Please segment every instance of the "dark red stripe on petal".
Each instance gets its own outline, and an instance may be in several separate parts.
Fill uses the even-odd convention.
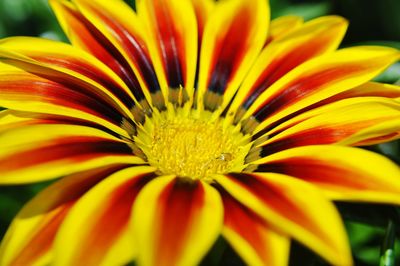
[[[157,233],[157,241],[158,245],[156,249],[157,261],[162,262],[167,265],[169,261],[177,261],[180,255],[179,254],[186,242],[187,234],[191,230],[190,226],[204,204],[204,189],[198,180],[193,182],[181,179],[174,179],[165,189],[159,198],[160,206],[158,219],[160,226]]]
[[[363,129],[381,122],[384,117],[380,119],[373,119],[366,121],[355,122],[350,124],[346,124],[344,123],[340,124],[326,125],[325,126],[321,125],[315,128],[311,128],[303,131],[298,132],[278,140],[270,142],[262,147],[261,154],[262,157],[275,153],[279,151],[295,147],[309,145],[332,144],[340,141]]]
[[[261,157],[276,153],[276,152],[290,148],[301,146],[317,144],[329,144],[334,143],[354,133],[353,129],[349,127],[339,127],[335,128],[317,128],[303,132],[298,133],[287,137],[283,139],[280,139],[274,142],[269,143],[263,146],[261,152]]]
[[[23,250],[21,250],[20,255],[10,264],[15,266],[22,265],[31,265],[31,263],[45,254],[51,249],[54,240],[59,227],[70,209],[74,202],[69,202],[59,207],[51,214],[43,220],[40,228],[38,228],[38,233],[31,240]]]
[[[257,171],[283,173],[309,182],[319,184],[335,185],[336,182],[342,187],[354,188],[360,190],[369,188],[372,184],[365,183],[364,179],[360,178],[360,172],[353,172],[340,162],[338,166],[333,160],[330,165],[323,161],[306,158],[295,157],[280,161],[275,161],[270,163],[259,165]]]
[[[98,217],[96,217],[96,222],[92,228],[86,228],[84,241],[79,243],[81,251],[75,254],[76,258],[71,261],[79,261],[81,265],[100,265],[107,252],[114,243],[114,240],[118,239],[121,233],[125,230],[129,223],[131,214],[132,205],[139,191],[154,177],[153,173],[134,177],[122,184],[108,196],[106,204],[101,206],[100,213]],[[86,254],[89,249],[90,255]]]
[[[296,67],[306,61],[320,54],[326,50],[326,43],[330,43],[331,36],[326,36],[322,33],[317,37],[307,42],[292,48],[292,50],[281,57],[274,60],[269,64],[267,66],[255,83],[252,88],[248,93],[245,101],[244,106],[246,109],[257,99],[259,95],[279,79]]]
[[[280,90],[279,92],[261,105],[254,115],[258,121],[262,121],[284,108],[288,105],[293,104],[302,99],[309,96],[318,91],[322,86],[336,81],[339,79],[343,79],[355,73],[363,70],[363,66],[354,64],[349,64],[342,66],[337,66],[320,71],[316,73],[299,78],[293,81]]]
[[[52,140],[38,147],[25,151],[20,152],[7,156],[7,158],[0,159],[0,171],[11,171],[42,164],[64,159],[69,161],[78,163],[88,160],[110,155],[128,155],[132,154],[132,150],[124,143],[115,142],[96,137],[64,137],[66,138]]]
[[[224,225],[229,228],[233,230],[243,238],[258,252],[264,252],[258,254],[261,258],[266,259],[272,255],[266,254],[265,251],[269,250],[267,243],[262,237],[263,232],[266,227],[265,221],[263,220],[256,214],[236,200],[226,192],[223,192],[222,196],[224,207]]]
[[[395,85],[393,85],[371,82],[367,83],[363,84],[352,89],[345,91],[333,96],[311,106],[309,109],[313,109],[318,107],[324,105],[335,102],[345,99],[357,97],[375,97],[396,98],[400,98],[400,88]]]
[[[150,59],[149,53],[146,47],[145,41],[141,39],[137,36],[134,36],[127,31],[124,27],[119,24],[104,12],[102,10],[91,8],[91,11],[95,13],[108,27],[110,31],[123,47],[125,52],[127,52],[131,60],[133,60],[138,67],[147,85],[149,90],[153,93],[161,90],[158,81],[154,68]]]
[[[92,54],[109,67],[127,84],[138,101],[144,100],[145,98],[138,80],[125,58],[103,34],[81,14],[77,11],[65,6],[64,7],[65,11],[70,15],[65,17],[70,27],[74,29],[74,37],[79,39],[79,43]]]
[[[37,197],[43,197],[47,195],[51,195],[48,199],[47,204],[42,204],[29,209],[25,209],[18,215],[17,219],[22,219],[25,217],[31,217],[44,214],[45,216],[35,228],[30,240],[26,243],[17,256],[11,263],[11,265],[30,265],[51,249],[56,235],[61,224],[71,208],[79,198],[98,182],[113,173],[125,167],[123,164],[118,166],[110,166],[80,173],[76,176],[72,176],[69,178],[77,178],[71,183],[65,182],[66,179],[58,182],[41,192]],[[65,185],[59,186],[62,182]],[[57,196],[51,200],[49,198]],[[55,194],[55,189],[58,192]]]
[[[252,11],[249,6],[246,5],[234,18],[225,35],[216,40],[215,49],[212,60],[213,67],[208,82],[208,90],[220,94],[224,94],[227,85],[238,69],[247,50],[250,40],[248,40],[252,26],[253,19],[252,18]]]
[[[301,210],[301,206],[299,206],[292,200],[288,194],[279,187],[273,183],[264,181],[260,178],[249,174],[237,173],[233,173],[228,175],[234,182],[245,188],[270,208],[281,216],[305,228],[316,230],[318,230],[319,227],[310,220],[308,216]],[[322,237],[325,235],[321,233],[320,236]]]
[[[71,81],[61,80],[62,84],[47,79],[43,79],[37,76],[26,74],[18,74],[14,75],[8,74],[8,80],[0,80],[0,93],[5,97],[22,101],[40,101],[47,102],[83,111],[95,115],[118,125],[121,123],[123,117],[120,113],[101,97],[92,92],[78,83],[75,83]]]
[[[79,119],[74,117],[70,117],[58,115],[38,113],[27,112],[21,111],[12,111],[10,114],[20,118],[26,118],[30,120],[19,121],[14,123],[7,124],[0,129],[0,132],[4,132],[11,129],[33,125],[46,124],[52,124],[73,125],[78,125],[85,126],[98,129],[116,137],[120,137],[118,134],[103,126],[90,121]],[[0,120],[2,117],[0,113]]]
[[[105,76],[105,74],[95,67],[82,61],[78,61],[77,59],[73,58],[68,58],[66,59],[58,57],[54,57],[47,55],[45,56],[32,56],[32,58],[38,61],[51,64],[51,65],[58,66],[77,72],[97,82],[102,85],[108,90],[129,108],[132,108],[135,104],[132,98],[113,80]]]
[[[183,37],[174,24],[172,17],[174,16],[163,1],[157,0],[154,3],[154,18],[156,18],[157,22],[155,30],[158,32],[158,43],[162,58],[164,68],[166,72],[168,84],[170,88],[178,88],[181,86],[185,86],[186,71],[185,48]]]

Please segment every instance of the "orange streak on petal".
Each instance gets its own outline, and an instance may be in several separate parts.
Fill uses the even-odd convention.
[[[6,158],[0,159],[0,171],[7,172],[55,161],[62,159],[65,159],[77,162],[82,162],[93,158],[110,155],[121,154],[132,155],[131,149],[122,143],[107,141],[103,139],[94,137],[66,137],[61,139],[55,139],[51,140],[50,145],[48,143],[36,146],[32,149],[19,152],[7,156]]]
[[[246,6],[240,12],[236,14],[224,35],[218,36],[215,45],[213,56],[211,63],[210,73],[208,81],[208,90],[222,92],[227,88],[227,85],[238,69],[242,61],[251,42],[250,38],[251,34],[253,18],[251,7]]]
[[[35,230],[35,235],[26,245],[20,252],[19,255],[9,264],[14,266],[23,265],[29,265],[47,253],[52,247],[53,242],[58,229],[74,202],[69,202],[45,215],[39,226],[38,224]]]
[[[351,63],[341,66],[336,66],[330,67],[312,74],[302,76],[292,81],[262,104],[258,108],[254,116],[260,121],[276,113],[284,108],[288,105],[291,105],[317,92],[320,87],[321,89],[324,85],[329,84],[335,81],[344,79],[357,73],[368,69],[368,66],[364,66],[359,64],[349,64]]]
[[[229,228],[234,231],[246,240],[246,241],[256,252],[260,259],[268,265],[273,265],[274,257],[273,252],[274,248],[269,241],[267,232],[265,231],[269,229],[267,224],[260,217],[250,210],[236,201],[233,197],[226,193],[224,193],[222,197],[224,205],[224,215],[225,217],[224,226]]]
[[[108,194],[107,199],[101,199],[103,204],[96,215],[98,217],[93,217],[94,223],[82,233],[86,236],[81,238],[79,244],[80,247],[78,251],[71,260],[72,261],[78,262],[83,265],[99,265],[116,239],[125,231],[128,224],[133,202],[141,188],[147,183],[152,175],[145,175],[133,178],[122,184],[109,195]],[[90,251],[90,256],[86,253]]]
[[[188,234],[191,229],[190,226],[198,215],[204,203],[204,190],[199,181],[191,184],[187,183],[182,183],[176,180],[169,184],[160,196],[159,201],[160,207],[157,221],[162,221],[162,226],[158,230],[156,254],[157,254],[157,261],[163,265],[169,265],[168,262],[176,261],[179,256],[179,250],[181,250],[183,245],[187,244],[186,239]]]

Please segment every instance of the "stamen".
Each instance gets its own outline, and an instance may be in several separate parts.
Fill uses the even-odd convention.
[[[174,174],[181,177],[188,177],[192,179],[201,179],[210,182],[212,174],[220,174],[235,170],[239,171],[244,168],[244,159],[248,153],[249,147],[247,139],[237,130],[232,126],[224,127],[222,119],[210,122],[211,113],[208,112],[200,116],[188,115],[190,116],[181,116],[177,111],[174,116],[165,112],[158,116],[147,119],[144,126],[148,130],[139,132],[137,136],[137,143],[142,149],[146,155],[150,164],[158,167],[161,174]]]

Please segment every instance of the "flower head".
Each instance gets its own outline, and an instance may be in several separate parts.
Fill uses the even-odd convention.
[[[400,169],[384,157],[353,146],[370,145],[398,138],[400,131],[400,87],[369,81],[400,57],[399,50],[382,47],[356,47],[337,50],[347,26],[347,21],[334,15],[305,22],[293,15],[269,21],[269,8],[265,0],[228,0],[215,2],[210,0],[139,0],[136,13],[121,0],[50,0],[51,5],[72,45],[38,38],[17,37],[0,40],[0,105],[9,109],[0,112],[0,184],[17,184],[61,178],[40,193],[25,206],[14,220],[0,248],[0,265],[123,265],[135,260],[139,265],[197,265],[219,236],[223,236],[248,265],[287,265],[290,239],[295,239],[334,265],[352,265],[351,254],[342,222],[332,200],[400,204]]]

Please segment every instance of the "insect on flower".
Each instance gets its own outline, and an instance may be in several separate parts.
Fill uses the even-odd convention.
[[[380,143],[398,138],[400,130],[400,87],[369,81],[399,59],[399,51],[391,48],[372,46],[337,49],[347,28],[347,20],[337,16],[326,16],[306,22],[295,16],[285,16],[269,22],[269,6],[266,0],[137,0],[135,12],[121,0],[50,0],[50,4],[72,45],[39,38],[13,37],[0,40],[0,105],[8,109],[0,111],[0,184],[21,184],[60,178],[30,201],[15,218],[1,244],[0,265],[123,265],[133,261],[140,265],[197,265],[221,235],[248,265],[287,265],[290,240],[295,239],[333,265],[352,265],[351,253],[342,221],[332,201],[343,201],[400,204],[400,171],[397,165],[380,155],[355,147]]]

